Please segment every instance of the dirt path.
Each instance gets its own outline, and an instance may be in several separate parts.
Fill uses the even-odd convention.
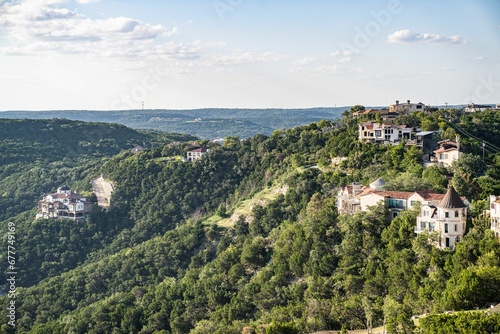
[[[98,205],[103,208],[109,208],[111,204],[111,195],[113,191],[113,186],[101,176],[101,177],[92,180],[92,184],[95,195],[96,194],[98,202]]]

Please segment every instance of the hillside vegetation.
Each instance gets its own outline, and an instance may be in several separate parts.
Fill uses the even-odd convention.
[[[357,121],[346,111],[339,123],[323,121],[292,129],[275,131],[269,136],[259,135],[243,140],[229,136],[221,147],[204,141],[197,143],[212,148],[209,155],[194,163],[185,163],[172,159],[196,144],[159,145],[138,154],[124,151],[85,172],[112,180],[115,187],[113,195],[114,209],[107,212],[97,210],[81,225],[60,221],[33,221],[33,212],[26,212],[14,219],[18,227],[22,289],[16,291],[17,331],[30,333],[307,333],[322,330],[363,329],[371,321],[376,328],[385,322],[388,332],[414,332],[412,315],[483,307],[500,302],[500,245],[489,228],[489,221],[482,213],[487,207],[487,195],[500,192],[497,176],[500,172],[500,156],[486,152],[483,163],[479,141],[463,139],[466,153],[451,169],[438,168],[422,169],[422,153],[414,147],[402,145],[388,146],[361,143],[357,139]],[[467,232],[454,251],[434,248],[430,235],[414,235],[416,211],[407,211],[390,222],[386,218],[386,207],[378,206],[350,217],[338,214],[335,204],[338,187],[357,181],[368,183],[382,176],[393,189],[408,190],[417,186],[444,192],[449,181],[473,203]],[[456,132],[446,121],[447,117],[464,118],[460,113],[440,110],[429,115],[417,114],[413,122],[443,130],[442,137],[453,139]],[[498,123],[484,122],[484,130],[476,134],[485,138],[498,131]],[[424,323],[430,333],[440,319],[430,318]],[[73,187],[81,180],[65,177],[61,180]],[[476,122],[488,118],[487,112],[474,115]],[[491,320],[480,318],[486,329],[491,327]],[[332,158],[344,157],[339,165],[332,165]],[[476,319],[472,316],[459,321],[465,324]],[[9,326],[3,325],[2,332],[13,332]],[[219,223],[231,217],[231,223]]]

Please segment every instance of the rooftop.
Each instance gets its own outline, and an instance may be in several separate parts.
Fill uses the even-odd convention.
[[[438,207],[445,208],[463,208],[467,207],[462,200],[459,195],[456,191],[453,186],[450,186],[446,194],[442,200],[439,204]]]

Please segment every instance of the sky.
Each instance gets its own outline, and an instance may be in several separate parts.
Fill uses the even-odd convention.
[[[346,106],[351,105],[382,106],[409,100],[430,105],[459,104],[500,104],[500,1],[496,0],[328,0],[164,0],[160,1],[102,0],[0,0],[0,110],[86,110],[232,108],[301,108]]]

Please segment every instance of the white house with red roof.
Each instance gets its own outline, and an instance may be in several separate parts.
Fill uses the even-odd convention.
[[[420,207],[420,212],[416,220],[415,233],[421,233],[425,231],[432,232],[438,232],[439,238],[437,245],[441,248],[453,247],[464,235],[466,227],[467,210],[470,204],[466,199],[459,196],[453,187],[449,188],[446,194],[440,194],[427,191],[408,192],[402,191],[388,191],[366,187],[359,184],[352,184],[354,185],[340,189],[337,199],[337,206],[339,213],[352,215],[361,211],[368,211],[371,207],[383,202],[386,206],[389,212],[389,218],[393,219],[400,215],[402,211],[418,207]],[[498,227],[498,236],[500,236],[500,197],[498,203],[498,214],[496,218],[494,226]],[[374,184],[381,184],[378,179]]]
[[[399,142],[403,140],[408,140],[412,139],[412,131],[414,130],[406,125],[398,125],[394,124],[390,121],[386,121],[382,123],[372,122],[363,122],[358,125],[358,139],[365,142],[372,143],[380,142],[381,143],[395,143]]]
[[[417,218],[417,222],[415,228],[415,233],[419,234],[425,231],[430,232],[437,232],[438,236],[437,245],[441,248],[454,248],[455,244],[463,238],[466,228],[467,211],[468,207],[467,201],[460,197],[451,185],[447,192],[440,201],[436,205],[436,201],[429,201],[422,206],[420,215]]]
[[[189,162],[193,162],[200,159],[204,156],[210,153],[210,149],[201,148],[197,148],[186,152],[186,161]]]
[[[86,197],[73,192],[69,187],[64,186],[57,189],[56,193],[45,195],[43,200],[38,202],[38,212],[35,219],[55,219],[62,218],[71,219],[77,221],[84,219],[90,215],[93,202],[87,201]]]
[[[460,145],[459,141],[457,142],[449,140],[445,140],[437,143],[441,146],[436,150],[434,152],[434,158],[430,161],[432,161],[440,167],[451,167],[452,163],[460,158],[463,153],[460,150]]]

